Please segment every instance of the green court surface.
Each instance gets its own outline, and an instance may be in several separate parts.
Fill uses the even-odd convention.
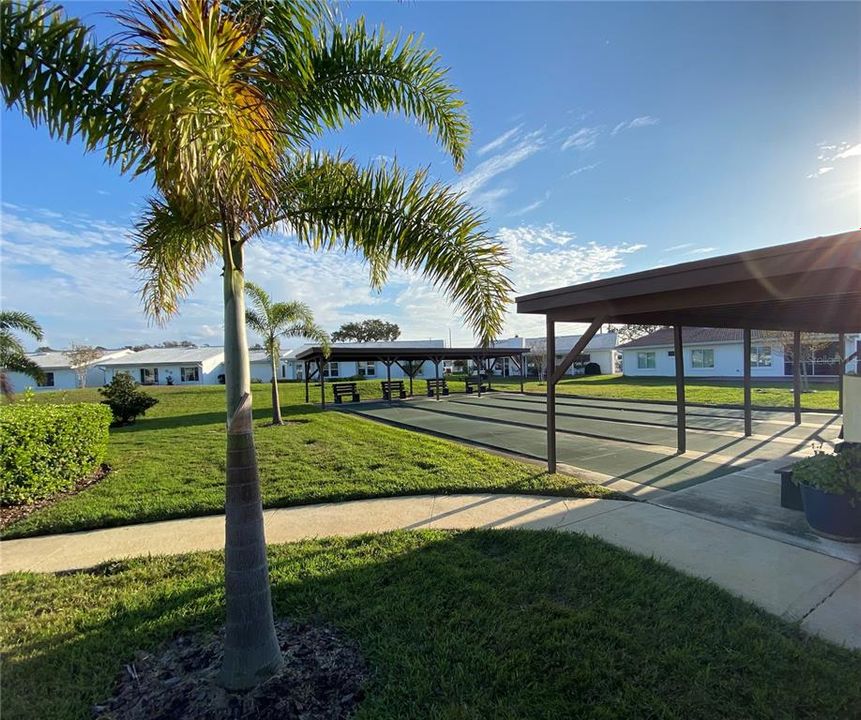
[[[557,398],[557,456],[560,463],[667,490],[677,490],[769,460],[777,459],[821,440],[833,439],[839,431],[839,415],[804,413],[801,426],[794,426],[792,412],[757,410],[753,412],[753,437],[743,437],[743,412],[736,408],[687,407],[687,455],[676,455],[676,413],[673,405],[597,399]],[[546,404],[542,396],[494,392],[482,395],[453,395],[438,401],[424,398],[389,403],[379,402],[348,405],[343,408],[369,418],[537,459],[546,459]]]

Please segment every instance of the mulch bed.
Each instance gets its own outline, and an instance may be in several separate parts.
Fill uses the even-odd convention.
[[[284,619],[275,624],[285,663],[278,673],[251,690],[241,693],[229,692],[217,684],[222,657],[223,631],[202,635],[180,634],[154,653],[139,652],[131,664],[126,666],[118,678],[114,694],[109,700],[93,707],[93,716],[99,720],[288,720],[338,720],[351,717],[364,696],[363,687],[368,678],[367,666],[356,645],[331,628],[317,624],[298,624]]]
[[[66,498],[79,493],[103,480],[111,472],[111,467],[103,463],[94,473],[77,481],[73,488],[29,504],[13,505],[0,505],[0,530],[4,530],[11,525],[27,517],[33,513],[53,505]]]

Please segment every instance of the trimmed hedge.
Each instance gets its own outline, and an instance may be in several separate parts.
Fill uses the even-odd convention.
[[[0,407],[0,502],[7,504],[30,503],[70,488],[80,479],[95,471],[105,458],[112,414],[109,408],[103,405],[87,403],[60,405],[39,405],[24,403]]]

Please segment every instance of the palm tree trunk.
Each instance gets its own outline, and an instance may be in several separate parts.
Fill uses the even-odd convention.
[[[257,459],[254,441],[249,359],[245,321],[243,254],[241,246],[231,242],[225,232],[224,268],[225,348],[225,371],[228,425],[227,434],[226,526],[225,555],[226,632],[221,680],[225,687],[236,690],[252,687],[280,667],[282,657],[274,627]]]
[[[279,425],[283,424],[281,412],[278,386],[277,379],[277,371],[276,360],[272,352],[271,362],[272,364],[272,385],[271,389],[273,410],[272,411],[272,421],[273,425]]]

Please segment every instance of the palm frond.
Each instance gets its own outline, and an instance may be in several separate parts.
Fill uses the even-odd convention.
[[[249,189],[264,195],[269,187],[269,176],[283,147],[265,97],[255,83],[260,79],[259,59],[245,50],[256,29],[248,22],[223,13],[217,0],[184,0],[177,5],[140,2],[135,5],[137,11],[118,16],[132,38],[124,48],[130,54],[129,70],[136,78],[131,111],[132,121],[154,158],[153,167],[159,188],[165,196],[214,203],[219,200],[242,206]]]
[[[0,331],[7,331],[14,330],[28,334],[37,341],[43,341],[43,332],[41,327],[34,317],[27,312],[6,310],[0,312]]]
[[[32,360],[22,353],[14,353],[8,354],[4,352],[0,356],[0,368],[7,372],[15,372],[27,375],[38,382],[44,381],[45,376],[42,368]]]
[[[382,27],[369,33],[362,19],[351,25],[323,27],[322,32],[309,43],[305,60],[310,68],[302,76],[296,77],[301,62],[284,54],[280,56],[266,55],[264,61],[271,81],[264,79],[265,92],[284,116],[283,123],[289,127],[299,127],[306,135],[317,135],[327,129],[338,128],[369,113],[400,113],[424,126],[451,156],[457,169],[461,170],[472,131],[459,91],[452,84],[437,52],[423,47],[422,38],[411,34],[404,38],[387,35]]]
[[[130,80],[118,48],[110,42],[97,44],[88,28],[76,18],[66,18],[60,6],[42,0],[16,2],[8,0],[0,3],[0,85],[6,107],[18,107],[34,126],[45,125],[52,136],[70,141],[73,136],[80,136],[88,151],[103,149],[109,163],[119,162],[124,170],[131,168],[145,169],[147,162],[134,129],[127,123],[130,93]]]
[[[287,326],[280,334],[282,337],[289,337],[304,338],[317,343],[321,346],[324,356],[328,357],[331,347],[331,343],[329,334],[319,326],[312,321],[304,320]]]
[[[162,323],[177,312],[179,301],[189,293],[205,270],[220,255],[221,239],[212,218],[208,223],[206,218],[197,213],[191,216],[176,204],[172,205],[151,197],[148,207],[136,224],[133,235],[135,240],[134,252],[137,257],[137,267],[142,280],[141,294],[146,313],[157,322]]]
[[[419,272],[457,304],[482,344],[488,343],[501,332],[512,286],[505,274],[508,264],[507,251],[483,229],[483,218],[456,193],[442,183],[430,183],[424,171],[410,175],[396,166],[360,169],[355,163],[336,157],[309,154],[296,159],[280,178],[279,195],[280,210],[277,214],[263,217],[247,234],[252,234],[281,222],[285,222],[303,243],[315,249],[326,250],[339,247],[360,252],[368,259],[372,282],[376,287],[383,283],[391,265]]]

